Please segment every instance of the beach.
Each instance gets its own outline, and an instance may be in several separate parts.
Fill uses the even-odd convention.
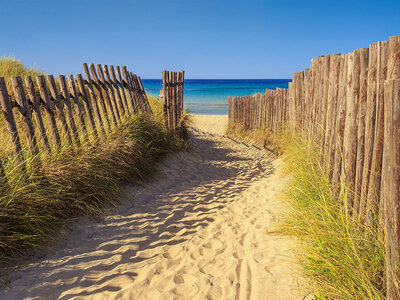
[[[282,161],[269,152],[228,138],[224,134],[227,123],[227,115],[192,115],[191,136],[192,147],[190,151],[171,154],[158,165],[160,172],[156,178],[140,186],[126,184],[121,188],[120,203],[116,208],[109,211],[103,221],[78,220],[66,229],[60,242],[49,250],[20,263],[17,270],[3,270],[0,277],[8,282],[0,288],[0,299],[301,299],[305,296],[298,291],[298,283],[293,274],[295,270],[292,252],[295,242],[288,237],[275,232],[277,224],[288,210],[279,192],[286,179],[281,174]]]

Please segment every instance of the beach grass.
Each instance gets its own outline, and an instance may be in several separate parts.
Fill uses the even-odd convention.
[[[307,278],[311,279],[318,293],[334,299],[385,299],[384,282],[384,260],[385,254],[384,241],[379,232],[355,222],[346,210],[347,196],[346,186],[341,186],[339,193],[331,184],[325,173],[325,165],[321,162],[319,148],[314,146],[303,137],[293,137],[289,145],[285,147],[284,159],[286,173],[290,176],[284,191],[292,209],[290,216],[281,227],[288,233],[295,236],[299,241],[297,252],[297,258]]]
[[[148,97],[154,114],[141,113],[127,117],[117,126],[113,127],[106,137],[96,138],[92,137],[87,141],[83,141],[81,147],[74,147],[63,141],[59,150],[50,152],[41,149],[36,157],[29,156],[27,146],[23,145],[26,158],[27,172],[22,172],[16,167],[15,158],[8,147],[2,147],[0,154],[5,170],[6,177],[0,176],[0,261],[6,262],[28,250],[45,247],[51,242],[59,238],[60,230],[72,219],[82,216],[102,220],[105,210],[116,205],[120,184],[124,182],[139,183],[156,174],[156,162],[167,153],[187,148],[186,140],[167,130],[163,116],[162,104],[156,98]],[[8,145],[9,138],[1,115],[0,120],[0,142],[4,145]],[[184,120],[180,131],[185,132]],[[14,76],[27,74],[13,73]],[[9,62],[14,66],[14,60]]]
[[[294,135],[287,131],[274,135],[266,129],[262,129],[247,134],[239,129],[240,136],[265,141],[281,151],[281,156],[284,162],[284,173],[288,178],[282,193],[291,208],[287,218],[279,226],[279,230],[288,235],[292,236],[299,242],[295,250],[296,260],[301,267],[302,273],[297,275],[306,279],[309,285],[306,289],[314,290],[314,299],[385,299],[384,276],[384,261],[385,253],[384,242],[380,233],[355,222],[345,209],[347,201],[347,188],[342,184],[339,192],[332,185],[326,175],[326,167],[321,159],[321,154],[318,148],[304,136],[298,134]],[[235,128],[229,128],[230,134],[235,133]],[[263,138],[262,131],[266,132]]]

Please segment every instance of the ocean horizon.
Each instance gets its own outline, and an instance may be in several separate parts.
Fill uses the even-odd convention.
[[[239,96],[252,95],[258,93],[265,93],[265,89],[287,88],[292,79],[185,79],[184,90],[184,108],[188,110],[189,113],[195,114],[218,115],[226,115],[228,106],[228,96]],[[142,79],[143,85],[147,93],[153,96],[158,96],[162,87],[162,79]]]

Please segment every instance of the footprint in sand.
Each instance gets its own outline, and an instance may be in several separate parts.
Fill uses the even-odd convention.
[[[266,235],[275,221],[279,219],[283,209],[274,205],[281,202],[275,195],[280,192],[283,179],[273,171],[279,167],[279,161],[272,162],[273,157],[266,152],[221,136],[223,129],[218,133],[216,127],[226,125],[226,117],[210,117],[211,122],[194,115],[194,127],[198,129],[192,132],[192,151],[171,155],[160,164],[160,177],[143,187],[133,186],[126,187],[126,203],[106,217],[103,223],[79,224],[67,242],[47,256],[24,264],[19,271],[2,277],[10,278],[10,289],[0,288],[0,299],[113,299],[241,299],[302,299],[295,293],[296,285],[289,273],[285,273],[287,263],[282,255],[293,244],[287,239],[277,240],[275,236]],[[210,135],[209,131],[219,134]]]

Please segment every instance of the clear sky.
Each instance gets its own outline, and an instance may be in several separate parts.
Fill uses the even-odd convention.
[[[125,65],[143,78],[161,78],[161,70],[186,70],[186,78],[290,78],[293,72],[302,70],[310,65],[311,58],[337,52],[346,53],[378,41],[387,40],[389,36],[400,35],[400,0],[366,1],[355,0],[341,1],[292,1],[266,0],[262,1],[210,0],[197,1],[185,0],[102,1],[81,1],[0,0],[0,56],[13,56],[29,66],[33,66],[53,74],[81,73],[81,62],[121,65]]]

